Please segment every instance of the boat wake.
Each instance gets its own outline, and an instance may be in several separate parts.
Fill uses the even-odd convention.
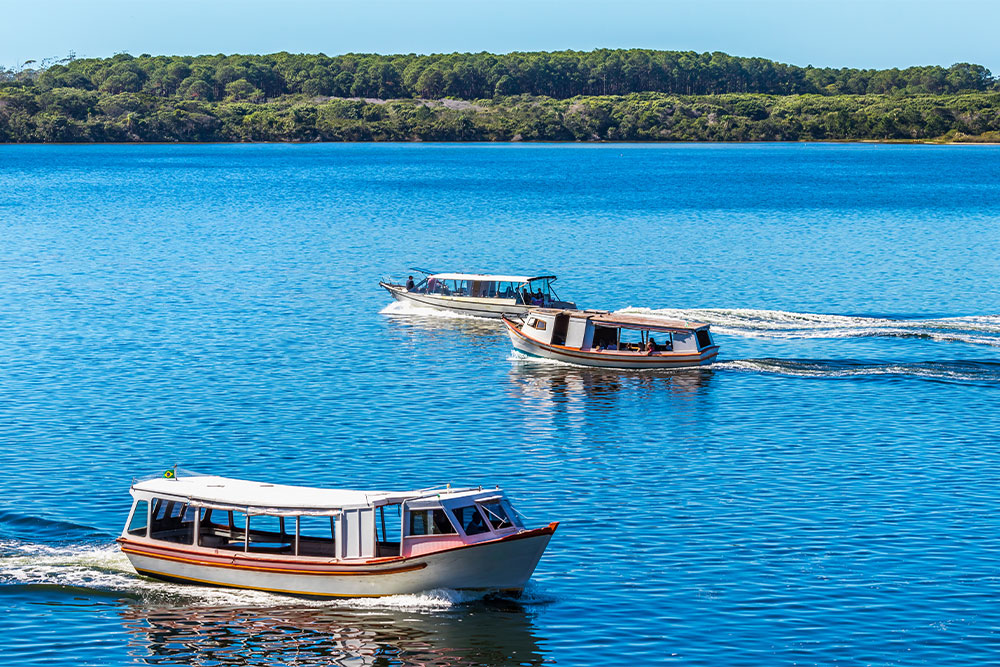
[[[716,333],[754,338],[788,339],[885,337],[892,338],[912,338],[1000,347],[1000,315],[921,319],[882,318],[750,309],[656,309],[629,307],[618,312],[709,323]]]
[[[712,365],[713,370],[727,370],[808,378],[845,378],[899,376],[951,383],[995,385],[1000,382],[1000,362],[962,361],[917,362],[905,363],[873,363],[850,360],[807,360],[762,358],[723,361]]]
[[[627,371],[631,374],[684,375],[729,371],[777,375],[804,378],[870,378],[893,376],[951,383],[995,386],[1000,383],[1000,362],[955,360],[951,361],[874,363],[854,360],[834,360],[760,358],[750,359],[724,360],[704,367],[676,369],[636,369]],[[530,356],[515,350],[508,357],[508,361],[543,367],[578,369],[598,373],[623,373],[626,371],[611,369],[596,369],[560,361]]]
[[[174,603],[200,607],[283,607],[291,605],[339,609],[437,611],[484,600],[488,595],[480,592],[439,589],[416,594],[399,595],[376,598],[357,598],[334,600],[311,600],[249,590],[220,588],[162,582],[138,575],[117,545],[102,544],[53,546],[0,539],[0,589],[10,592],[39,589],[58,590],[135,599],[144,601]],[[530,594],[518,602],[529,604],[544,599]]]
[[[468,320],[475,322],[492,322],[499,323],[499,320],[492,320],[489,318],[475,316],[442,309],[428,308],[421,307],[411,302],[400,302],[394,301],[381,310],[380,314],[392,316],[415,317]]]

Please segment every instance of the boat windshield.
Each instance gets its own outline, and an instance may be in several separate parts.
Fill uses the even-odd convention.
[[[540,278],[531,281],[527,284],[530,291],[533,295],[537,296],[540,291],[542,297],[546,304],[555,301],[559,301],[559,298],[554,289],[550,278]]]

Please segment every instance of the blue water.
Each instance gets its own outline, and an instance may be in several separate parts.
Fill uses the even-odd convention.
[[[454,145],[1,146],[0,160],[0,662],[23,665],[261,665],[982,664],[996,661],[1000,625],[1000,148],[850,145]],[[377,601],[306,602],[263,594],[168,585],[137,577],[113,545],[129,507],[129,480],[178,464],[198,471],[308,485],[411,488],[441,483],[502,485],[533,524],[562,523],[522,600],[486,600],[448,590]],[[559,295],[589,307],[640,310],[710,322],[722,350],[712,368],[669,372],[607,372],[517,359],[496,322],[428,315],[392,306],[376,280],[409,268],[557,273]]]

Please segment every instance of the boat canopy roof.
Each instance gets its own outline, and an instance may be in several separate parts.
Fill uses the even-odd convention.
[[[546,308],[532,309],[529,313],[536,312],[551,315],[562,313],[575,317],[588,319],[597,325],[619,328],[640,329],[654,331],[674,332],[681,331],[695,331],[709,326],[709,324],[668,319],[645,315],[618,313],[603,311],[589,310],[581,311]]]
[[[482,488],[439,488],[400,492],[390,491],[366,491],[317,488],[274,484],[208,475],[194,475],[168,478],[160,477],[132,484],[132,492],[145,492],[153,495],[183,498],[194,506],[211,506],[284,510],[302,510],[306,513],[330,513],[337,510],[364,507],[424,498],[448,498],[482,493]]]
[[[551,275],[535,276],[502,275],[486,274],[447,273],[437,273],[427,277],[439,280],[464,280],[524,283],[541,279],[555,280],[556,276]]]

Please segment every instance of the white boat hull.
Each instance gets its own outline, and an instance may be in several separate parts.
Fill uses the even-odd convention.
[[[436,589],[521,590],[531,576],[557,525],[546,527],[484,542],[408,558],[386,558],[357,563],[318,558],[308,558],[228,551],[167,543],[157,540],[120,538],[121,547],[138,573],[163,580],[266,591],[309,597],[373,597],[415,593]]]
[[[503,319],[514,349],[526,355],[584,366],[619,369],[664,369],[694,367],[711,364],[717,355],[719,348],[714,345],[707,347],[696,353],[681,353],[659,352],[654,355],[648,355],[637,353],[592,352],[568,347],[547,344],[534,340],[525,334],[513,322]]]
[[[411,303],[419,307],[448,311],[471,316],[498,319],[505,315],[510,316],[522,316],[535,306],[519,304],[513,299],[498,299],[448,296],[440,294],[427,294],[419,292],[410,292],[401,287],[382,282],[380,286],[387,290],[396,301]],[[551,302],[550,306],[560,308],[575,309],[575,304],[568,302]]]

